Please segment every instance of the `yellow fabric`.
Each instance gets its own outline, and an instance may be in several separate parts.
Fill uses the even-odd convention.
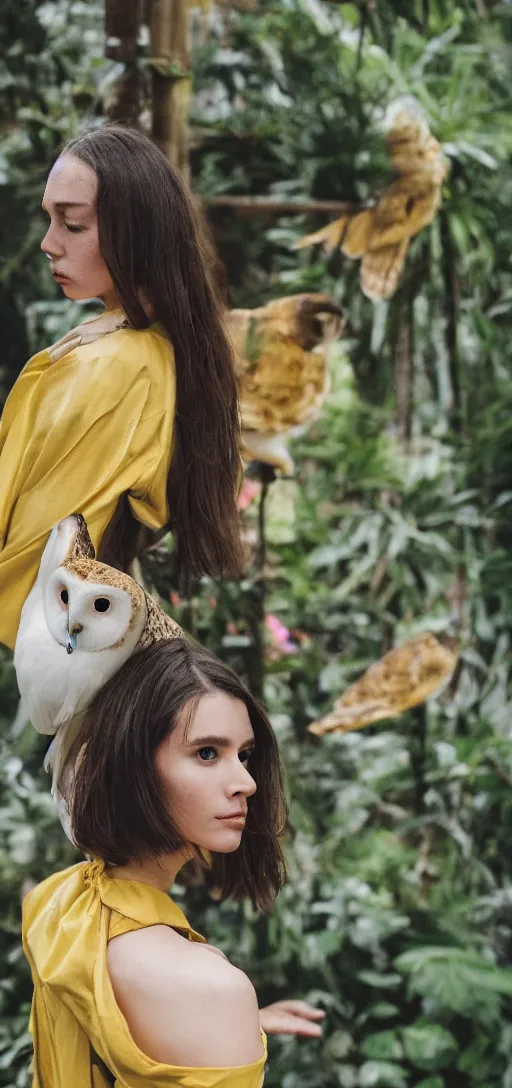
[[[108,940],[119,933],[149,925],[165,924],[184,932],[192,941],[203,941],[202,937],[191,930],[181,910],[166,894],[139,882],[112,878],[98,861],[76,865],[47,879],[28,894],[23,902],[23,946],[30,964],[35,987],[30,1026],[34,1041],[34,1088],[102,1088],[113,1083],[119,1088],[250,1088],[262,1088],[266,1050],[260,1060],[252,1065],[230,1069],[215,1069],[174,1067],[153,1061],[137,1047],[114,997],[106,962]]]
[[[171,450],[175,397],[174,355],[170,342],[157,324],[144,331],[124,328],[97,337],[93,321],[83,325],[85,343],[76,347],[78,337],[68,334],[53,353],[44,349],[28,362],[11,390],[0,423],[0,641],[13,649],[23,604],[36,578],[41,556],[50,530],[56,522],[75,511],[84,514],[96,549],[122,495],[126,491],[135,517],[151,529],[161,529],[169,520],[166,485]]]

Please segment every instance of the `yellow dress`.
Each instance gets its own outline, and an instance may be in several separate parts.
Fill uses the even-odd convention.
[[[34,1044],[34,1088],[106,1088],[110,1085],[125,1088],[262,1088],[266,1055],[264,1035],[262,1059],[248,1066],[220,1069],[175,1067],[154,1061],[137,1047],[114,997],[106,962],[107,945],[110,938],[131,930],[157,924],[164,924],[183,932],[193,941],[203,941],[189,926],[181,910],[166,894],[140,882],[111,878],[100,861],[81,863],[49,877],[26,896],[23,905],[23,947],[30,964],[35,988],[30,1023]]]
[[[169,522],[166,487],[172,440],[175,398],[174,354],[170,342],[158,324],[142,331],[123,327],[124,316],[117,311],[86,322],[49,349],[39,352],[28,362],[10,392],[0,423],[0,642],[14,648],[21,608],[37,576],[40,559],[52,525],[73,512],[83,513],[96,549],[122,495],[127,492],[134,517],[151,529],[160,529]]]

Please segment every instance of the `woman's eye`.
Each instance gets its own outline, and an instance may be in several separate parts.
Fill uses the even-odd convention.
[[[201,748],[197,753],[197,754],[201,760],[207,762],[211,761],[216,758],[217,754],[216,749],[210,746]]]
[[[249,760],[253,750],[248,748],[243,750],[239,752],[239,761],[246,764]]]
[[[73,233],[77,233],[82,232],[85,228],[82,226],[77,225],[65,224],[67,230]]]

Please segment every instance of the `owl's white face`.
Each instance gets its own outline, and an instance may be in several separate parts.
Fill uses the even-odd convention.
[[[48,579],[45,592],[45,613],[48,627],[54,639],[62,646],[93,652],[109,649],[117,645],[129,635],[130,648],[134,646],[140,637],[145,620],[144,609],[132,626],[133,603],[129,593],[119,587],[85,581],[65,567],[59,567]]]

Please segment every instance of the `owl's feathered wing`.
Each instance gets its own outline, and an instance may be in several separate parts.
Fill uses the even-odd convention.
[[[341,308],[326,295],[303,294],[275,300],[255,310],[233,310],[228,314],[227,325],[237,355],[240,384],[243,450],[244,459],[264,461],[274,466],[287,476],[293,471],[293,462],[287,449],[286,439],[293,431],[310,423],[320,414],[328,386],[328,374],[326,358],[328,345],[340,335],[342,327]]]
[[[144,591],[146,610],[146,621],[135,652],[142,650],[158,641],[184,637],[183,631],[175,621],[164,611],[156,600]]]
[[[61,777],[68,757],[82,729],[84,718],[84,711],[75,715],[61,728],[57,732],[45,755],[44,764],[44,770],[52,776],[51,792],[54,799],[61,824],[69,840],[73,843],[70,814],[67,802],[59,786],[65,787]],[[72,791],[73,772],[70,765],[66,771],[65,793]]]
[[[440,145],[430,133],[425,119],[405,108],[397,112],[386,138],[387,149],[394,169],[399,176],[376,200],[372,207],[350,211],[324,228],[299,240],[294,248],[298,249],[321,243],[329,253],[338,247],[350,259],[361,259],[361,287],[365,295],[373,300],[386,299],[392,296],[398,286],[410,239],[431,222],[440,205],[442,184],[447,175],[447,164]]]

